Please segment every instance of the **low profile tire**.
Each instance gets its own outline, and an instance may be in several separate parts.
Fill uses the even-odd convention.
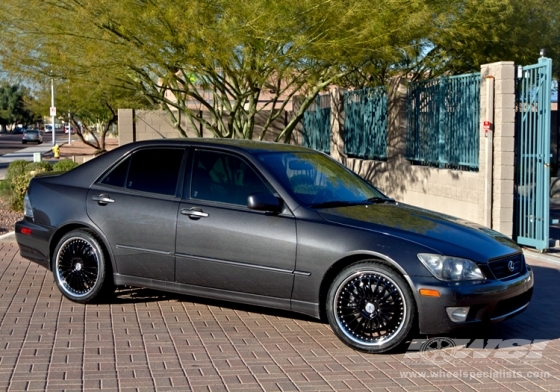
[[[82,230],[75,230],[68,233],[61,238],[54,252],[53,269],[54,280],[62,294],[73,301],[81,303],[91,302],[114,290],[111,280],[109,262],[102,244],[92,233]]]
[[[351,265],[340,272],[333,282],[329,290],[327,300],[327,317],[333,331],[347,345],[355,349],[371,353],[382,353],[395,348],[405,341],[415,323],[416,305],[411,291],[407,283],[401,275],[391,268],[376,262],[368,261]]]

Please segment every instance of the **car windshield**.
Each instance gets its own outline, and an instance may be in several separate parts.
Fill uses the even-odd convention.
[[[323,154],[316,152],[276,152],[259,154],[258,157],[276,177],[292,194],[300,204],[314,208],[323,208],[359,204],[366,204],[391,200],[384,195],[360,177],[342,165],[334,161]]]
[[[28,130],[23,133],[30,134],[37,134],[40,132],[33,130]]]

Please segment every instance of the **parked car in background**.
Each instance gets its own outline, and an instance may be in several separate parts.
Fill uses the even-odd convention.
[[[41,133],[38,129],[34,129],[32,130],[25,130],[23,133],[22,140],[22,144],[25,144],[29,142],[36,142],[40,145],[43,141],[43,138]]]
[[[65,134],[69,134],[67,133],[71,132],[71,134],[75,134],[75,130],[74,127],[72,127],[67,125],[63,128],[65,129]]]
[[[89,161],[64,174],[48,174],[31,180],[24,202],[24,219],[16,223],[15,232],[21,255],[51,270],[59,290],[70,300],[80,303],[92,302],[121,285],[147,287],[203,297],[289,310],[328,320],[335,334],[348,346],[371,353],[385,352],[405,342],[412,330],[424,335],[437,335],[469,327],[494,323],[517,315],[528,306],[533,291],[533,274],[518,246],[512,240],[483,226],[404,204],[387,197],[356,174],[324,154],[299,146],[241,140],[190,139],[186,140],[154,140],[127,144]]]

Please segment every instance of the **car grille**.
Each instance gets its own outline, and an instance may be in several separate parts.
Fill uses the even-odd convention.
[[[495,278],[499,280],[506,280],[511,279],[521,274],[525,269],[525,263],[523,254],[516,254],[518,255],[510,256],[506,257],[495,260],[490,261],[488,265]],[[510,265],[512,265],[514,269],[510,269]],[[512,264],[509,264],[511,260]]]

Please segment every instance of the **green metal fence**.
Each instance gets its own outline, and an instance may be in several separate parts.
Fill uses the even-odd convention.
[[[549,225],[550,201],[549,197],[550,181],[550,137],[552,62],[550,58],[540,58],[538,64],[519,68],[516,83],[516,108],[517,112],[516,121],[515,150],[515,232],[514,237],[519,244],[535,247],[540,250],[547,249],[549,245]]]
[[[303,128],[302,133],[303,141],[303,145],[310,148],[330,154],[331,114],[331,102],[329,93],[324,95],[318,95],[315,100],[305,112],[302,121]]]
[[[477,171],[479,166],[480,87],[481,78],[480,73],[475,73],[410,83],[407,96],[407,123],[406,158],[417,164],[445,168]]]
[[[345,115],[344,128],[344,152],[350,157],[356,157],[364,159],[377,159],[382,160],[387,158],[387,134],[388,100],[387,88],[383,86],[381,87],[371,88],[360,90],[349,91],[344,93],[344,111]]]

